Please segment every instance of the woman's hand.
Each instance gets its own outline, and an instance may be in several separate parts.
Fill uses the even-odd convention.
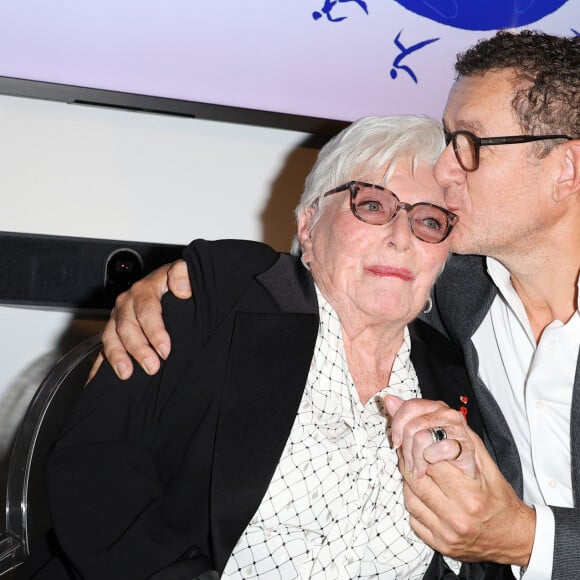
[[[474,450],[474,434],[468,426],[462,413],[451,409],[444,402],[421,399],[403,400],[388,394],[385,398],[385,405],[392,418],[391,435],[393,445],[399,449],[399,455],[405,470],[412,473],[419,479],[427,473],[428,466],[443,461],[449,461],[471,478],[475,477],[476,465]],[[444,430],[446,438],[439,441],[435,436],[440,429]]]
[[[171,341],[163,323],[161,301],[163,294],[169,290],[179,298],[185,299],[191,297],[191,288],[185,261],[179,260],[171,264],[163,266],[137,282],[127,291],[119,295],[103,332],[103,350],[92,367],[89,379],[95,374],[105,358],[110,363],[118,377],[123,380],[129,378],[133,371],[133,366],[129,353],[146,372],[151,375],[156,373],[160,366],[160,357],[166,360],[171,348]]]

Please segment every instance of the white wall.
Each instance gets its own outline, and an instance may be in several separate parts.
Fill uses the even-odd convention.
[[[12,97],[0,96],[0,183],[1,193],[0,230],[125,240],[161,242],[184,244],[196,237],[261,239],[281,250],[288,249],[294,229],[292,211],[317,151],[299,146],[308,136],[297,132],[76,105]],[[53,349],[68,347],[82,336],[97,332],[100,325],[72,319],[71,313],[0,307],[0,452],[31,394],[31,390],[54,358]]]

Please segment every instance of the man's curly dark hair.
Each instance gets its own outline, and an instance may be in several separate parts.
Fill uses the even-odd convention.
[[[580,36],[567,37],[552,35],[537,31],[526,30],[516,33],[498,31],[495,36],[480,41],[465,52],[458,55],[455,67],[458,77],[480,76],[488,72],[496,72],[506,69],[514,69],[514,97],[511,104],[523,132],[531,134],[563,134],[580,139]],[[544,155],[549,152],[550,145],[545,143]]]

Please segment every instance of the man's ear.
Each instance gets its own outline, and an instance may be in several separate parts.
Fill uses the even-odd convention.
[[[560,201],[572,195],[576,195],[580,193],[580,138],[566,142],[563,146],[563,156],[561,157],[560,170],[556,182],[556,188],[553,197],[556,201]]]
[[[312,245],[311,232],[313,225],[314,216],[316,212],[314,208],[309,207],[302,210],[298,218],[298,236],[302,250],[302,255],[307,263],[309,261]]]

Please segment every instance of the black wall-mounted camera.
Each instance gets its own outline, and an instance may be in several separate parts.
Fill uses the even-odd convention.
[[[105,262],[104,281],[104,286],[107,292],[114,299],[117,295],[126,290],[136,281],[143,276],[143,260],[140,254],[136,251],[130,248],[119,248],[111,253]]]
[[[0,304],[109,312],[117,295],[127,289],[137,280],[163,264],[173,261],[181,257],[183,246],[178,245],[135,242],[7,232],[0,232]]]

